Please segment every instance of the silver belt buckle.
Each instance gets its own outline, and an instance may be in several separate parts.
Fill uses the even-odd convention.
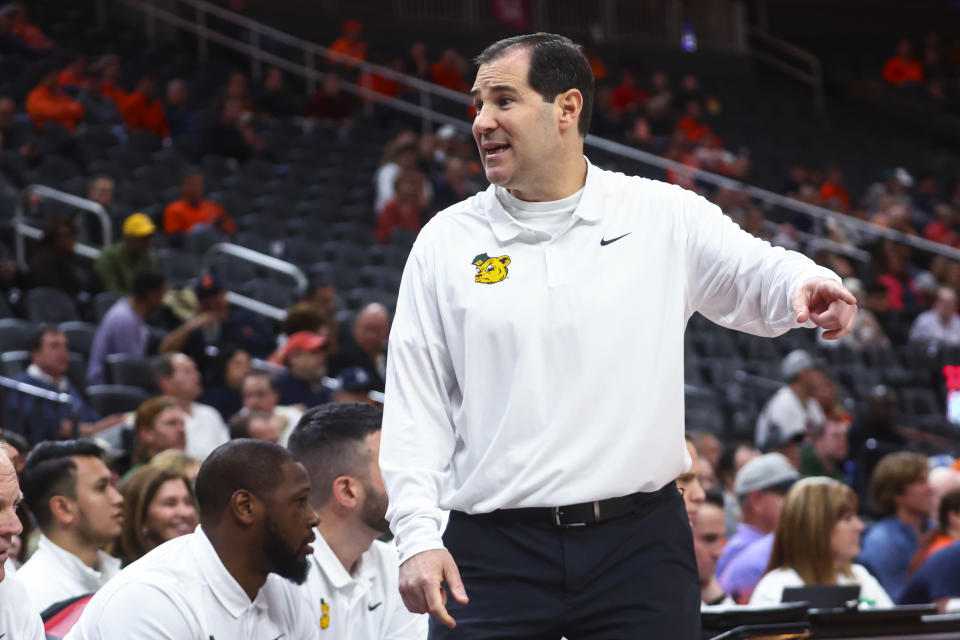
[[[588,523],[583,522],[575,523],[563,523],[560,519],[560,511],[563,507],[554,507],[552,510],[552,516],[553,524],[558,527],[563,528],[582,527],[587,525]],[[594,523],[600,522],[600,512],[599,501],[593,501]]]

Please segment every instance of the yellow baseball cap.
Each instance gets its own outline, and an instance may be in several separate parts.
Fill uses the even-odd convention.
[[[145,213],[134,213],[125,220],[122,227],[122,236],[143,237],[153,235],[156,231],[156,227],[150,218]]]

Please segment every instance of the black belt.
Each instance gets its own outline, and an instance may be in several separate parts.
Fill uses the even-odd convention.
[[[535,507],[502,509],[484,514],[468,514],[457,511],[451,511],[451,518],[469,518],[486,519],[498,522],[533,522],[548,523],[560,528],[587,526],[649,509],[670,491],[677,492],[675,484],[671,482],[656,492],[639,492],[624,496],[595,501],[557,507]]]

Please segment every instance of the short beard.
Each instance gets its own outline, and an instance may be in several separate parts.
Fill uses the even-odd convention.
[[[283,578],[300,585],[305,582],[309,569],[309,564],[306,558],[302,561],[298,558],[300,549],[291,549],[284,541],[273,520],[268,516],[265,523],[265,531],[264,552],[272,565],[272,572],[277,574]],[[308,544],[305,539],[304,544]]]
[[[388,503],[388,498],[386,493],[377,492],[369,483],[364,483],[365,500],[361,510],[360,516],[362,521],[365,525],[378,532],[385,533],[389,530],[389,522],[385,519]]]

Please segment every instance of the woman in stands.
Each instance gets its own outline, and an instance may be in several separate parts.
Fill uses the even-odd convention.
[[[199,522],[194,493],[190,482],[185,476],[169,471],[147,466],[138,470],[121,488],[124,499],[123,527],[121,535],[113,554],[120,557],[125,567],[154,548],[171,539],[193,532]]]
[[[879,583],[863,566],[852,563],[860,551],[860,540],[864,527],[857,515],[857,499],[852,489],[842,483],[828,477],[811,477],[799,481],[787,495],[775,532],[775,539],[767,572],[757,585],[750,599],[750,605],[771,606],[781,603],[784,588],[820,585],[860,585],[860,604],[881,608],[893,607],[893,603]]]

